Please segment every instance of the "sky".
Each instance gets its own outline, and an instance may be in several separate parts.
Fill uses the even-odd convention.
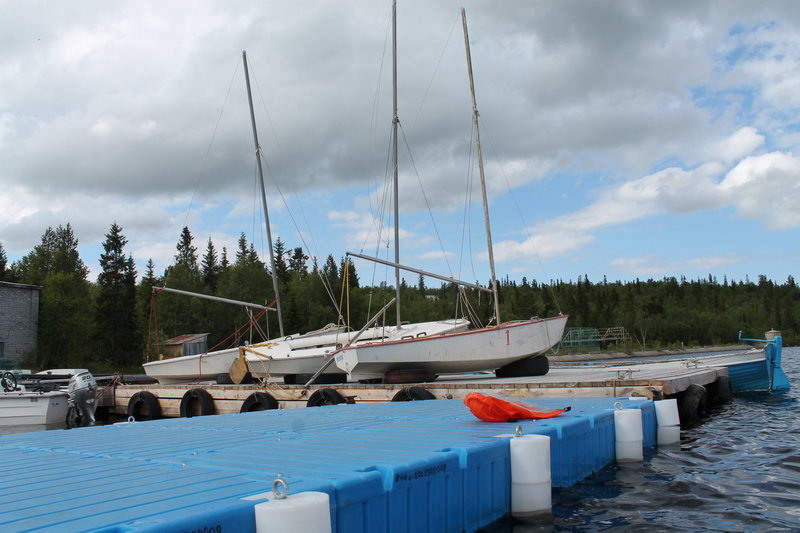
[[[781,283],[797,275],[800,256],[800,107],[800,4],[794,1],[505,1],[501,2],[401,0],[397,8],[400,263],[431,272],[486,284],[489,274],[460,8],[466,9],[497,275],[512,280],[623,280],[672,277],[755,280],[760,274]],[[188,226],[201,256],[209,239],[232,260],[242,232],[266,260],[267,248],[241,54],[247,50],[273,237],[322,261],[330,254],[338,259],[347,251],[393,259],[389,142],[392,122],[391,3],[371,0],[327,1],[102,1],[60,2],[0,0],[0,241],[11,263],[30,252],[48,227],[71,224],[92,280],[97,276],[102,245],[112,223],[120,224],[141,275],[151,258],[159,275],[172,261],[182,227]],[[362,283],[394,282],[391,270],[359,259],[356,264]],[[403,274],[414,285],[417,274]]]

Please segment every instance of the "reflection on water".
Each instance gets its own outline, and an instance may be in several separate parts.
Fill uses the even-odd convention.
[[[506,519],[485,529],[486,533],[525,533],[559,531],[632,531],[663,532],[725,531],[800,531],[800,419],[797,415],[800,371],[800,348],[783,348],[783,366],[794,389],[783,394],[751,393],[736,394],[732,402],[716,409],[701,426],[682,432],[681,446],[659,449],[648,455],[642,465],[610,466],[583,482],[569,488],[553,490],[553,514],[532,523],[522,524]]]

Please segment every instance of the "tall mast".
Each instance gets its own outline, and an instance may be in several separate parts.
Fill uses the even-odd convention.
[[[278,282],[274,256],[268,208],[264,182],[261,155],[261,148],[258,140],[256,122],[253,104],[246,51],[242,53],[247,92],[256,154],[262,205],[264,213],[272,276],[273,289],[275,293],[279,329],[280,337],[284,336],[281,300],[279,292]]]
[[[494,300],[494,308],[496,323],[500,325],[499,301],[493,251],[491,231],[488,207],[488,202],[485,179],[479,128],[479,115],[477,107],[473,77],[473,73],[467,26],[466,17],[464,7],[461,10],[467,62],[473,110],[473,124],[476,134],[476,147],[478,160],[483,204],[485,221],[488,254],[490,267],[492,288]]]
[[[400,265],[399,244],[399,205],[398,194],[399,190],[398,179],[398,124],[399,122],[397,104],[397,49],[396,26],[396,0],[393,0],[392,11],[392,48],[393,70],[393,109],[392,132],[392,156],[393,178],[394,214],[394,233],[395,263]],[[397,326],[399,329],[401,325],[400,298],[400,269],[396,267],[395,270],[396,294],[396,308]]]

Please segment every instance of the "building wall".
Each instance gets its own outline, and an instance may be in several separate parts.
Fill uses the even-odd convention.
[[[35,351],[37,335],[39,304],[41,290],[40,286],[18,284],[6,282],[0,282],[0,356],[21,361],[29,354]]]

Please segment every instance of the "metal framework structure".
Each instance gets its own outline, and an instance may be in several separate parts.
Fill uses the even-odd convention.
[[[572,327],[567,329],[561,343],[561,348],[588,347],[598,347],[610,344],[622,344],[632,342],[632,336],[622,327],[596,328],[580,327]]]

